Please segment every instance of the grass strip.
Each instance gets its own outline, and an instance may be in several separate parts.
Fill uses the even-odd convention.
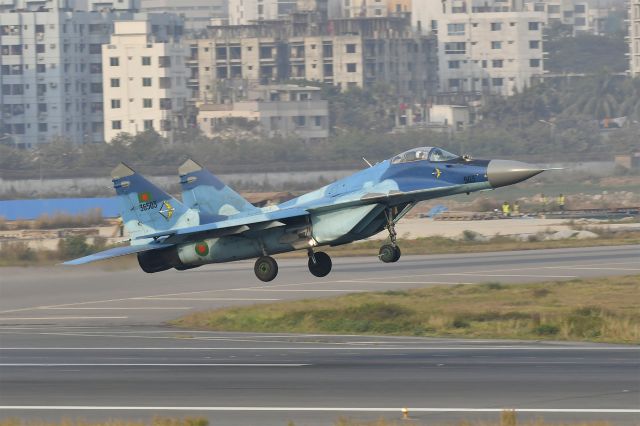
[[[640,344],[640,275],[621,277],[612,277],[511,285],[492,283],[468,285],[441,285],[416,289],[358,293],[335,297],[282,302],[230,308],[193,313],[174,321],[173,325],[189,328],[224,331],[348,334],[405,335],[415,336],[508,339],[563,340]]]

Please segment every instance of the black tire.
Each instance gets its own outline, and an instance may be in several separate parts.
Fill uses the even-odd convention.
[[[308,263],[308,267],[311,274],[317,277],[323,277],[327,276],[330,272],[332,268],[332,262],[330,256],[324,252],[314,252],[315,263],[313,258],[309,257]]]
[[[256,260],[254,268],[254,273],[258,279],[264,282],[269,282],[273,280],[277,276],[278,272],[278,266],[276,260],[269,256],[262,256]]]
[[[385,263],[391,263],[397,261],[396,257],[397,253],[395,247],[389,244],[386,244],[381,247],[380,246],[379,254],[378,256],[381,261]]]
[[[395,246],[394,249],[395,255],[392,261],[394,263],[398,261],[400,259],[401,255],[401,251],[399,246]]]

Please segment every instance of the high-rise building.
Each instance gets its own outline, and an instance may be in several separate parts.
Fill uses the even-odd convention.
[[[526,10],[545,13],[545,24],[560,24],[570,26],[575,34],[582,32],[586,32],[594,34],[601,34],[605,32],[606,27],[609,16],[612,9],[606,0],[596,2],[585,0],[533,0],[526,3]]]
[[[344,90],[353,87],[369,88],[380,82],[394,87],[398,96],[421,99],[435,92],[437,84],[437,63],[436,40],[433,35],[418,36],[411,29],[408,18],[389,17],[385,18],[356,18],[335,20],[318,24],[313,22],[306,30],[288,21],[241,27],[234,26],[210,27],[208,37],[191,41],[191,78],[189,82],[193,97],[205,101],[215,100],[217,87],[220,80],[234,79],[269,84],[295,79],[316,81],[334,85]]]
[[[5,132],[17,147],[28,148],[50,142],[58,136],[77,144],[103,141],[102,44],[108,42],[114,21],[132,19],[137,16],[152,20],[154,24],[152,29],[159,37],[181,32],[181,22],[176,15],[139,15],[126,7],[135,7],[135,0],[118,2],[117,7],[110,3],[93,1],[79,6],[68,0],[5,0],[0,5],[0,103],[2,107],[1,121]]]
[[[500,1],[477,1],[445,0],[437,2],[426,2],[419,0],[414,0],[412,15],[414,25],[419,31],[437,35],[438,41],[438,57],[441,92],[486,92],[508,96],[530,85],[534,77],[543,73],[543,34],[544,18],[543,13],[524,11],[522,3],[515,0],[509,3]]]
[[[145,21],[117,21],[109,43],[104,45],[102,49],[104,100],[103,104],[105,128],[105,140],[109,142],[120,133],[134,134],[148,130],[154,130],[164,137],[171,139],[173,132],[181,119],[187,96],[186,80],[187,72],[185,61],[184,47],[172,39],[160,40],[152,35],[150,22]]]
[[[296,11],[298,0],[229,0],[229,25],[247,25],[257,21],[279,19],[287,17],[290,13]]]
[[[211,19],[226,19],[228,16],[228,2],[225,0],[182,0],[178,1],[170,0],[141,0],[140,9],[142,12],[155,13],[171,13],[181,16],[184,20],[184,24],[185,30],[201,30],[211,23]]]
[[[630,39],[630,67],[631,75],[635,77],[640,77],[640,0],[631,0],[629,6],[629,23],[630,27],[629,31]]]

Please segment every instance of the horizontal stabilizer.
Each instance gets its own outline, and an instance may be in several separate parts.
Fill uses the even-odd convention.
[[[197,209],[201,212],[209,215],[219,220],[241,213],[247,213],[258,212],[259,210],[231,188],[224,183],[216,176],[191,159],[189,159],[179,167],[180,181],[183,191],[182,197],[183,201],[187,207]]]
[[[62,265],[79,265],[112,258],[138,253],[170,247],[172,244],[151,243],[149,244],[135,245],[119,247],[114,248],[76,259],[65,262]]]

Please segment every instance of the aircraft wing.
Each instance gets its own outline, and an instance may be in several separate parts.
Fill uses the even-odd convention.
[[[154,243],[148,243],[150,244],[133,245],[113,248],[108,250],[96,253],[80,258],[64,262],[63,265],[78,265],[111,258],[137,253],[170,247],[172,246],[172,244]]]
[[[367,193],[358,198],[333,204],[329,203],[322,205],[308,208],[308,210],[317,212],[335,210],[346,207],[364,205],[366,204],[379,203],[391,206],[407,202],[416,201],[415,198],[419,198],[420,201],[441,197],[458,193],[458,190],[461,185],[450,185],[426,189],[422,189],[414,191],[403,191],[393,190],[388,193]]]
[[[212,223],[204,224],[196,226],[170,230],[149,234],[137,237],[136,239],[162,239],[162,244],[175,244],[207,238],[219,236],[236,234],[252,230],[258,231],[280,226],[284,226],[283,220],[308,216],[309,214],[307,210],[298,208],[287,208],[289,209],[278,210],[234,218]]]

